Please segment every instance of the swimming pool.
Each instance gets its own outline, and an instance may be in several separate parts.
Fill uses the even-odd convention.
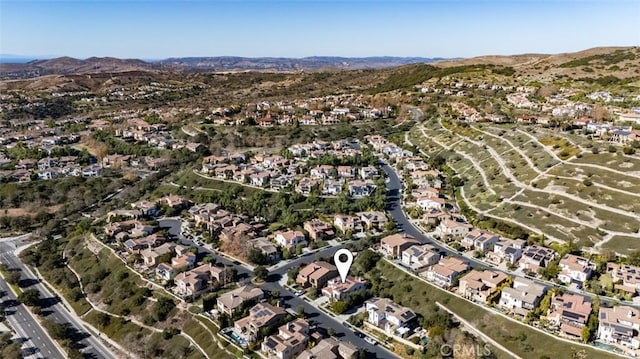
[[[247,347],[247,342],[242,338],[232,331],[231,331],[226,334],[232,339],[239,345],[244,348]]]

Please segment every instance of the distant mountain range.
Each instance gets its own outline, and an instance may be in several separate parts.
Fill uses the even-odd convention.
[[[276,71],[280,72],[325,70],[330,69],[377,69],[394,67],[414,63],[429,63],[446,59],[443,58],[401,57],[367,57],[363,58],[329,57],[283,58],[254,58],[225,56],[221,57],[198,57],[172,58],[156,61],[146,61],[135,59],[121,59],[110,57],[92,57],[84,60],[70,57],[60,57],[51,59],[26,61],[30,58],[12,55],[0,55],[0,79],[14,79],[27,78],[45,75],[55,75],[126,72],[130,71]]]
[[[271,57],[255,58],[223,56],[224,57],[202,57],[170,58],[157,63],[183,66],[190,69],[205,70],[234,71],[232,70],[261,70],[284,71],[293,71],[327,69],[348,69],[385,68],[392,67],[414,63],[428,63],[443,60],[443,58],[399,57],[368,57],[358,58],[342,57],[320,56],[300,58],[275,58]]]

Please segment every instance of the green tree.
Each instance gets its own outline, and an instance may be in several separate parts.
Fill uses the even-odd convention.
[[[336,301],[331,304],[332,311],[337,314],[341,314],[345,312],[348,308],[348,306],[346,302],[342,301]]]
[[[14,285],[18,283],[20,281],[21,277],[21,273],[18,271],[12,270],[5,275],[6,281],[10,284]]]
[[[268,270],[263,266],[259,266],[254,269],[254,274],[257,278],[261,280],[265,280],[267,278],[268,274]]]
[[[250,262],[259,265],[264,265],[268,263],[268,260],[266,256],[259,250],[254,248],[249,251],[248,257],[247,257]]]
[[[18,295],[18,300],[22,303],[28,306],[36,306],[38,303],[40,299],[41,294],[40,293],[37,289],[33,288],[24,291]]]

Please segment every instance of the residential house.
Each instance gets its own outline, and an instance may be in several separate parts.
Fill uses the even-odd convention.
[[[265,338],[261,345],[261,351],[267,355],[267,357],[276,357],[280,359],[292,359],[306,349],[309,341],[309,323],[302,319],[297,319],[279,327],[278,332],[279,333]]]
[[[312,179],[318,179],[335,178],[335,174],[336,170],[335,170],[334,166],[328,165],[320,165],[310,170],[310,175]]]
[[[329,263],[322,261],[318,261],[309,264],[300,270],[295,282],[304,287],[312,286],[312,287],[320,289],[326,285],[328,281],[338,276],[337,268]]]
[[[536,308],[540,301],[547,291],[547,287],[525,278],[517,277],[514,280],[513,287],[507,287],[502,290],[501,297],[498,306],[518,315],[526,316],[528,312]]]
[[[374,179],[379,177],[379,173],[377,168],[373,166],[367,166],[365,167],[361,167],[359,171],[359,176],[360,174],[361,179],[365,180],[370,179]]]
[[[161,263],[157,265],[155,272],[156,276],[164,280],[169,280],[173,278],[177,273],[175,269],[171,264],[167,263]]]
[[[334,218],[334,225],[340,232],[344,234],[348,232],[353,233],[358,233],[364,230],[363,224],[360,217],[355,216],[343,215],[336,215]]]
[[[498,264],[505,262],[509,264],[514,265],[522,256],[522,250],[526,243],[526,241],[519,239],[501,239],[495,243],[492,251],[488,253],[487,257],[489,261]]]
[[[635,350],[640,349],[640,310],[629,306],[615,306],[610,308],[604,307],[600,307],[598,316],[599,324],[597,335],[598,340],[607,343],[615,344]]]
[[[238,309],[242,308],[244,305],[256,303],[264,297],[264,292],[262,289],[254,287],[250,285],[245,285],[221,295],[216,299],[217,308],[220,313],[225,313],[232,317]]]
[[[566,294],[555,294],[552,299],[546,318],[553,324],[560,327],[560,333],[567,336],[576,337],[581,337],[582,328],[586,325],[592,310],[592,303],[587,301],[587,297],[581,295],[565,293]]]
[[[440,210],[444,209],[446,203],[444,199],[436,197],[419,197],[416,202],[418,206],[422,209],[426,211],[436,210]]]
[[[189,201],[182,197],[177,195],[176,195],[171,194],[166,196],[159,199],[158,202],[165,204],[169,207],[178,209],[186,207],[189,203]]]
[[[173,252],[176,244],[170,243],[166,243],[154,248],[146,248],[140,251],[142,258],[145,266],[150,267],[156,266],[160,257]]]
[[[468,299],[483,303],[486,302],[489,296],[496,291],[499,286],[507,281],[508,277],[506,274],[500,271],[487,270],[481,271],[477,270],[473,270],[459,279],[459,284],[458,293]]]
[[[122,232],[126,232],[136,227],[139,222],[134,220],[127,221],[111,223],[105,225],[104,229],[106,237],[112,237]]]
[[[132,208],[137,209],[139,209],[144,216],[154,217],[158,213],[158,209],[155,203],[149,201],[143,200],[131,204]]]
[[[464,236],[474,228],[471,224],[450,219],[443,219],[440,223],[435,230],[435,234],[441,238],[450,237],[460,237]]]
[[[565,284],[577,283],[580,287],[586,280],[590,279],[592,274],[596,267],[594,263],[585,258],[567,253],[559,262],[560,272],[558,275],[558,279]]]
[[[426,273],[427,280],[439,286],[447,288],[453,286],[455,284],[455,279],[461,274],[470,269],[469,263],[456,257],[447,257],[442,259],[435,265],[429,268],[429,269]]]
[[[362,222],[367,230],[376,230],[380,231],[384,230],[385,225],[388,223],[388,218],[384,212],[376,211],[369,211],[363,212],[356,213],[360,218]]]
[[[404,232],[387,236],[381,239],[380,248],[382,253],[386,256],[392,258],[397,258],[401,256],[403,251],[412,246],[420,243],[420,241]]]
[[[179,250],[177,245],[175,249],[179,257],[172,258],[170,263],[159,263],[156,268],[155,272],[158,277],[164,280],[169,280],[173,278],[178,273],[188,269],[192,269],[196,262],[196,255],[191,252],[187,252],[183,253]]]
[[[125,249],[132,253],[138,253],[142,250],[146,248],[151,248],[158,247],[166,241],[166,237],[165,237],[160,234],[156,233],[140,238],[127,239],[124,244]]]
[[[263,187],[267,186],[269,183],[270,175],[268,172],[264,171],[260,172],[249,175],[250,180],[250,184],[254,186]]]
[[[610,275],[615,285],[615,289],[621,290],[634,296],[640,292],[640,267],[611,263],[607,263],[606,273]]]
[[[303,229],[307,231],[309,235],[310,239],[315,241],[320,240],[327,240],[332,238],[335,234],[333,228],[328,224],[318,219],[313,219],[310,221],[304,222]]]
[[[368,196],[372,194],[376,188],[375,184],[370,180],[352,180],[347,183],[349,194],[349,196],[357,198],[362,197]]]
[[[332,337],[323,339],[311,348],[303,351],[296,359],[353,359],[357,358],[358,348],[349,342],[343,341],[342,341]]]
[[[441,256],[436,248],[428,243],[423,245],[413,245],[402,251],[401,258],[402,264],[417,272],[420,272],[427,269],[427,268],[436,264],[441,260]]]
[[[356,278],[349,276],[347,276],[344,283],[342,282],[341,278],[336,278],[332,279],[327,282],[327,286],[322,289],[322,294],[327,297],[331,300],[342,300],[346,298],[348,294],[358,290],[365,289],[366,287],[366,281],[360,278]]]
[[[251,308],[248,316],[235,321],[234,326],[234,331],[250,343],[254,342],[259,338],[261,329],[275,325],[286,317],[286,311],[282,308],[273,306],[266,302],[264,303],[259,303]]]
[[[409,308],[398,305],[388,298],[373,297],[365,302],[365,309],[368,314],[367,322],[383,330],[389,335],[399,335],[401,336],[409,330],[409,326],[413,324],[412,322],[417,318],[416,314]]]
[[[253,248],[258,250],[267,258],[268,262],[272,263],[276,262],[280,260],[280,255],[278,250],[276,246],[265,237],[262,237],[251,240],[250,243]]]
[[[295,190],[300,193],[307,195],[316,190],[319,188],[319,183],[317,180],[305,177],[304,177],[299,180],[297,186],[296,184]]]
[[[493,246],[496,243],[500,240],[499,236],[495,234],[476,229],[465,235],[461,241],[461,245],[468,250],[474,249],[479,251],[486,252],[490,250]]]
[[[354,179],[356,175],[356,168],[352,166],[338,166],[337,169],[337,175],[341,178],[348,179],[346,180]]]
[[[336,195],[342,192],[343,190],[343,184],[340,180],[326,179],[323,181],[322,188],[322,192],[320,192],[324,195]]]
[[[445,224],[444,226],[440,227],[440,224],[446,220],[452,220],[452,215],[446,212],[442,211],[431,211],[429,212],[425,212],[422,217],[422,220],[429,224],[438,225],[435,229],[435,233],[440,237],[445,237],[449,236],[454,237],[462,237],[472,229],[472,226],[469,224],[457,221],[453,221],[454,223],[450,227]],[[463,226],[458,226],[457,223],[463,224]]]
[[[551,249],[535,245],[532,245],[524,248],[522,256],[519,263],[521,269],[526,272],[531,273],[536,273],[539,268],[544,268],[548,263],[552,261],[557,257],[557,253]]]
[[[214,279],[219,282],[223,281],[227,274],[226,269],[217,267],[210,264],[205,264],[189,271],[183,272],[177,275],[174,280],[176,285],[176,293],[181,296],[186,297],[190,296],[195,297],[208,289],[211,282]]]
[[[302,231],[297,231],[289,230],[287,231],[279,231],[275,233],[274,239],[278,245],[289,250],[295,249],[299,245],[306,247],[308,244]]]

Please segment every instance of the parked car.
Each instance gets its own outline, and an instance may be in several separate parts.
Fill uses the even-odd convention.
[[[378,342],[374,339],[368,336],[363,339],[368,343],[372,345],[376,345],[377,343]]]
[[[298,290],[294,292],[294,295],[299,296],[301,296],[305,294],[305,291],[303,290]]]

